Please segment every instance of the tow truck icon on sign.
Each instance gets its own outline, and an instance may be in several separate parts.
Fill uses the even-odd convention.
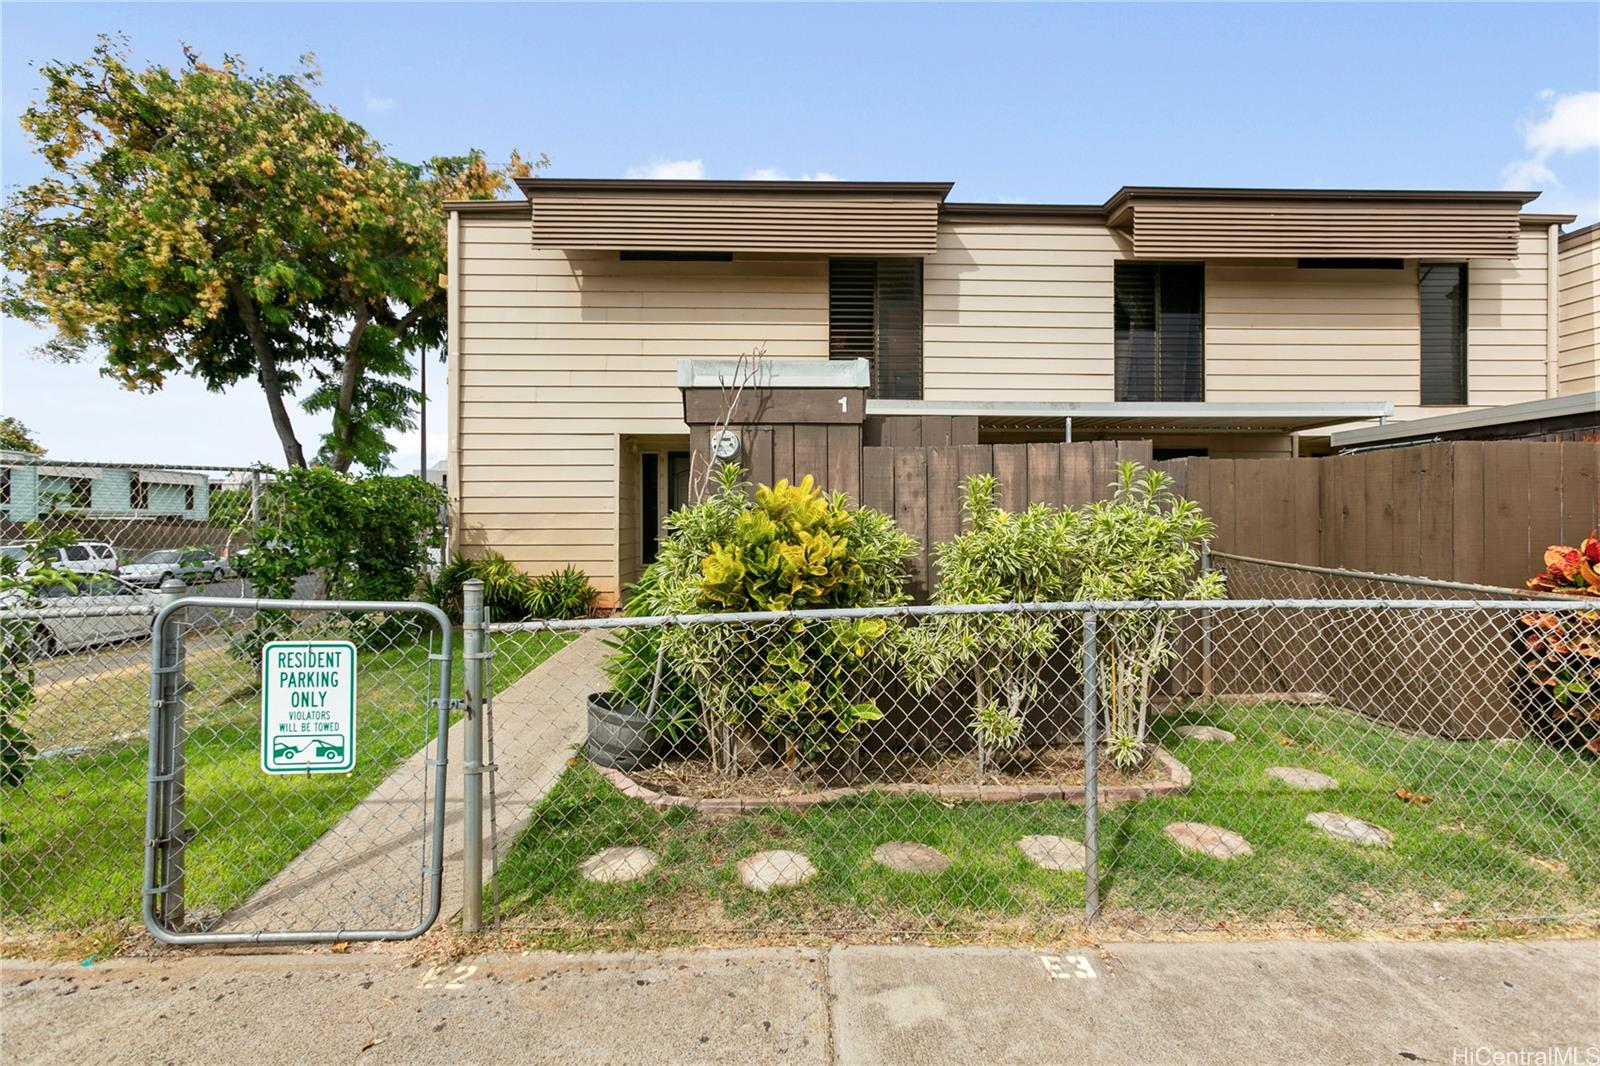
[[[301,765],[315,765],[318,761],[337,762],[344,758],[346,750],[345,738],[340,734],[300,738],[281,736],[274,738],[272,749],[272,759],[275,764],[288,766]]]

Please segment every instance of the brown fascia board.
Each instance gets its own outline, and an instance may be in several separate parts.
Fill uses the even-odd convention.
[[[506,218],[522,219],[531,217],[531,209],[527,201],[503,200],[457,200],[444,202],[443,209],[445,214],[455,213]]]
[[[936,197],[942,202],[954,186],[951,182],[772,181],[679,180],[659,179],[558,179],[541,177],[516,179],[517,185],[528,199],[547,194],[598,194],[605,195],[672,194],[809,195],[907,196]]]
[[[973,222],[1010,223],[1035,222],[1087,221],[1103,223],[1107,217],[1103,205],[946,202],[941,209],[941,221],[954,222]]]
[[[1352,201],[1422,203],[1490,203],[1521,207],[1542,195],[1535,191],[1319,189],[1153,186],[1125,186],[1105,202],[1105,212],[1109,225],[1121,225],[1133,200],[1206,200],[1239,202],[1296,200],[1301,201]]]

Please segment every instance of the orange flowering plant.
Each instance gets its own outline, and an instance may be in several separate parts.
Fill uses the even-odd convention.
[[[1575,611],[1528,611],[1519,616],[1519,632],[1527,694],[1523,710],[1531,728],[1553,742],[1600,754],[1600,609]],[[1549,546],[1544,557],[1545,569],[1527,582],[1529,589],[1600,599],[1600,538],[1592,534],[1576,548],[1564,545]]]

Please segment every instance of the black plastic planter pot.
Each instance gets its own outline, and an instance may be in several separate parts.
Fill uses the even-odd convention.
[[[629,701],[614,701],[613,693],[592,693],[588,698],[588,737],[584,751],[595,764],[625,771],[636,769],[654,761],[657,738],[653,727],[644,709]]]

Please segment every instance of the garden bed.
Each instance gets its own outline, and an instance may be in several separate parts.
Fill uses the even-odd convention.
[[[1024,751],[1006,759],[999,771],[979,776],[973,753],[948,753],[919,759],[907,757],[884,759],[864,766],[853,785],[830,785],[814,774],[775,765],[753,767],[735,777],[717,772],[706,758],[677,758],[628,774],[615,769],[596,768],[624,794],[660,809],[687,807],[706,813],[737,813],[769,807],[804,808],[869,792],[887,795],[927,795],[950,801],[1029,802],[1056,800],[1081,803],[1083,796],[1084,763],[1081,745]],[[1180,792],[1192,782],[1188,769],[1164,749],[1156,748],[1145,768],[1123,773],[1104,763],[1098,769],[1101,802],[1118,802]]]

